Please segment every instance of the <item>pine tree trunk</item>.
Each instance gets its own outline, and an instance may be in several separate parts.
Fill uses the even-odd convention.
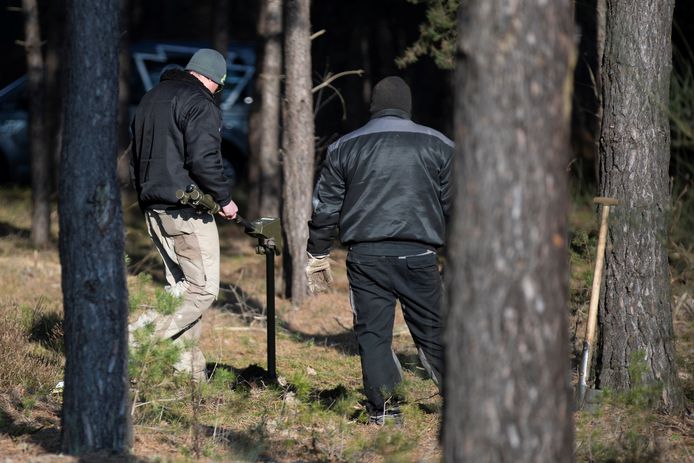
[[[280,213],[281,195],[281,178],[279,158],[280,83],[282,68],[282,0],[262,0],[258,22],[258,34],[262,40],[261,62],[255,80],[255,89],[256,100],[251,128],[251,152],[252,166],[248,169],[252,172],[251,197],[251,207],[257,215],[277,217]]]
[[[223,56],[227,56],[229,41],[229,30],[228,26],[229,10],[229,0],[213,0],[213,8],[212,12],[213,18],[213,35],[212,39],[214,49],[220,52]]]
[[[72,455],[101,450],[122,454],[128,450],[130,432],[128,404],[127,339],[127,319],[128,309],[124,259],[124,232],[119,190],[116,179],[119,17],[118,0],[69,0],[68,5],[68,22],[66,77],[66,113],[59,202],[60,232],[60,252],[65,325],[66,360],[62,420],[62,450]]]
[[[27,60],[28,87],[30,98],[29,142],[31,165],[32,207],[32,216],[31,237],[33,245],[39,247],[47,245],[50,240],[50,224],[51,160],[47,140],[44,110],[44,61],[42,55],[38,5],[36,0],[21,0],[25,18],[25,44]]]
[[[314,130],[311,71],[310,10],[310,0],[287,0],[285,14],[285,71],[286,77],[283,119],[283,221],[287,252],[284,256],[284,271],[285,291],[295,305],[299,305],[306,297],[307,286],[304,270],[306,263],[306,244],[308,237],[308,223],[311,213],[311,199],[313,184],[314,160]]]
[[[600,175],[599,170],[600,154],[600,143],[603,120],[603,84],[602,80],[603,70],[603,62],[605,42],[606,22],[606,0],[596,0],[596,42],[597,60],[595,74],[595,81],[597,97],[596,120],[597,118],[595,142],[595,149],[596,155],[594,163],[595,180],[599,182]]]
[[[459,59],[457,72],[455,177],[457,190],[448,241],[446,340],[446,365],[444,425],[444,452],[446,461],[493,462],[569,462],[573,457],[571,397],[568,375],[569,360],[567,314],[568,269],[567,242],[567,172],[574,45],[570,0],[551,2],[473,0],[463,3],[459,15]]]
[[[602,195],[618,198],[622,202],[612,210],[605,267],[605,280],[599,312],[599,346],[596,370],[596,386],[626,391],[643,383],[661,386],[660,402],[663,409],[672,412],[682,411],[683,397],[677,382],[667,252],[667,215],[670,203],[668,179],[670,136],[667,108],[671,65],[671,30],[674,1],[608,0],[606,4],[606,32],[602,78],[603,88],[603,118],[600,148],[600,190]]]
[[[48,154],[51,167],[50,182],[51,192],[56,192],[58,188],[58,176],[61,151],[63,120],[61,83],[62,79],[63,44],[65,33],[65,7],[64,2],[50,2],[48,9],[48,24],[46,37],[44,98],[45,104],[44,108],[46,137],[48,141]]]

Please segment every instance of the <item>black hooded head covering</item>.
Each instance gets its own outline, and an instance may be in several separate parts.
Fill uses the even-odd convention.
[[[373,90],[370,109],[372,115],[386,109],[397,109],[406,112],[409,116],[411,113],[411,92],[409,87],[405,81],[401,78],[396,76],[388,76],[377,83]]]

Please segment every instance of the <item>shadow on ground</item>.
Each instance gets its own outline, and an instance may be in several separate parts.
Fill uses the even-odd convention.
[[[64,342],[63,318],[61,314],[53,312],[37,314],[33,319],[29,332],[29,340],[38,343],[45,348],[57,353],[64,354],[65,349]]]
[[[10,236],[15,236],[19,237],[23,239],[30,239],[30,231],[26,229],[20,228],[8,223],[0,221],[0,238]]]
[[[354,332],[351,330],[346,330],[342,332],[324,335],[307,333],[295,327],[291,324],[280,320],[279,324],[282,330],[289,334],[295,339],[300,342],[309,343],[316,345],[334,348],[344,355],[358,355],[358,346]]]
[[[233,390],[246,393],[255,388],[274,388],[280,391],[297,393],[298,387],[290,382],[280,384],[275,376],[274,377],[265,369],[256,364],[252,364],[247,367],[239,369],[229,365],[217,363],[208,363],[207,368],[209,373],[210,381],[218,371],[227,371],[233,373],[234,380],[231,386]],[[327,389],[312,389],[308,394],[308,400],[317,404],[329,411],[338,401],[348,397],[349,393],[348,389],[340,383],[333,388]]]
[[[242,289],[240,286],[229,283],[221,282],[219,297],[216,304],[223,310],[239,316],[246,320],[251,321],[260,318],[266,317],[266,307],[263,303]]]
[[[60,434],[59,427],[60,405],[57,401],[39,401],[31,407],[31,413],[27,413],[25,406],[18,394],[12,392],[0,395],[0,434],[4,434],[15,440],[20,440],[37,446],[49,453],[60,453]]]

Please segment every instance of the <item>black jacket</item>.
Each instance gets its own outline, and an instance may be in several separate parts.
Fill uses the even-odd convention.
[[[404,111],[388,109],[379,112],[363,127],[344,136],[330,146],[313,196],[313,214],[309,224],[310,233],[307,250],[313,255],[327,255],[338,227],[341,242],[346,245],[369,242],[413,242],[435,247],[443,246],[445,238],[445,224],[452,198],[451,169],[453,154],[453,142],[436,130],[413,123]]]
[[[175,190],[186,188],[191,182],[196,184],[205,192],[210,194],[223,207],[231,201],[230,184],[223,172],[221,153],[221,112],[215,103],[213,96],[198,79],[185,71],[171,70],[163,75],[160,83],[143,97],[136,111],[131,127],[132,135],[131,178],[136,189],[141,208],[166,208],[179,205]]]

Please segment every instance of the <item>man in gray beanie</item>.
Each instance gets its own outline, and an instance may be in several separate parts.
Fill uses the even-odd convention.
[[[201,331],[201,317],[217,296],[219,288],[220,261],[218,232],[213,216],[179,203],[175,192],[193,184],[212,196],[221,207],[219,215],[228,220],[235,219],[238,208],[231,196],[231,185],[223,172],[221,152],[221,112],[212,96],[223,87],[227,70],[226,59],[215,50],[201,49],[192,56],[185,69],[172,69],[163,73],[159,83],[143,97],[136,111],[131,127],[131,180],[137,192],[139,205],[145,216],[148,231],[164,262],[168,292],[182,299],[174,314],[164,316],[150,311],[129,327],[132,341],[136,329],[148,323],[153,323],[155,337],[172,339],[182,350],[182,355],[174,367],[180,371],[190,372],[196,380],[205,379],[205,357],[197,346]]]
[[[313,196],[313,213],[309,225],[307,278],[311,292],[323,291],[332,281],[328,257],[338,230],[340,242],[348,247],[347,268],[355,332],[359,346],[365,395],[371,423],[380,424],[401,419],[395,388],[402,380],[401,366],[391,348],[395,302],[400,301],[406,323],[417,347],[422,364],[439,387],[443,384],[443,356],[441,310],[442,283],[437,264],[437,249],[444,245],[446,223],[452,199],[451,170],[454,143],[439,132],[411,121],[411,95],[409,87],[400,77],[390,76],[382,80],[374,87],[370,109],[371,119],[366,125],[342,137],[330,146]]]

